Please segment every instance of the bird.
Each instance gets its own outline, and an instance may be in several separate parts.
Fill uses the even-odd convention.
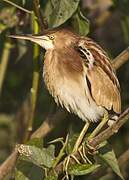
[[[110,59],[105,51],[95,41],[88,37],[82,36],[67,28],[60,28],[46,31],[42,34],[32,35],[10,35],[10,37],[24,39],[29,40],[36,43],[46,50],[44,59],[44,63],[43,76],[45,84],[49,92],[53,97],[56,103],[61,105],[63,107],[69,112],[75,114],[87,124],[83,130],[79,142],[81,142],[84,133],[87,129],[89,125],[89,122],[97,122],[105,115],[105,110],[113,114],[118,115],[121,113],[121,103],[120,86],[115,71],[112,66]]]

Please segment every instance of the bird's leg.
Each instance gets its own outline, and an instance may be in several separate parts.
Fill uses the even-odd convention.
[[[94,137],[99,133],[102,128],[106,123],[109,119],[109,116],[107,111],[105,110],[104,116],[99,124],[95,129],[90,135],[88,138],[88,140],[92,139]]]
[[[80,137],[78,137],[73,149],[73,153],[77,151],[86,133],[89,127],[90,123],[88,122],[87,121],[83,128],[79,136]]]
[[[81,132],[79,136],[80,137],[78,137],[73,149],[71,154],[66,157],[63,164],[63,168],[66,174],[67,179],[68,177],[68,167],[70,159],[71,158],[72,158],[78,163],[76,164],[80,164],[80,163],[77,158],[73,155],[76,151],[78,151],[80,145],[86,133],[86,131],[87,131],[90,124],[91,123],[87,122],[86,123]]]

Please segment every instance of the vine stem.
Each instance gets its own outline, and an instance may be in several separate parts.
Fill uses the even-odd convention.
[[[53,164],[53,167],[54,169],[59,162],[65,153],[64,152],[65,149],[68,141],[68,136],[67,134],[66,139],[61,150],[60,151]]]
[[[25,136],[24,142],[26,142],[29,138],[32,131],[34,116],[36,106],[37,96],[38,91],[39,81],[40,76],[39,71],[38,59],[39,55],[39,46],[36,44],[34,44],[33,55],[33,59],[34,67],[33,74],[32,87],[30,91],[31,95],[31,111],[30,118],[28,124],[27,130]],[[35,20],[35,16],[33,12],[32,19],[32,23],[34,28],[34,32],[35,34],[39,32],[39,27],[37,21]]]

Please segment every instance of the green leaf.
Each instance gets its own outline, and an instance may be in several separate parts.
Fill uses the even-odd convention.
[[[89,32],[89,20],[84,16],[83,15],[81,11],[79,9],[74,15],[72,18],[72,25],[77,33],[81,35],[86,36]]]
[[[34,146],[26,145],[19,145],[18,150],[21,156],[22,160],[23,160],[34,163],[36,165],[40,167],[43,167],[44,166],[49,168],[52,167],[54,156],[54,155],[55,150],[54,145],[51,145],[47,148],[45,148],[41,149]]]
[[[105,162],[107,163],[105,164],[108,164],[117,175],[122,179],[124,179],[120,171],[117,159],[116,158],[114,151],[109,145],[106,141],[104,143],[100,145],[101,147],[99,150],[98,156]]]
[[[29,180],[29,178],[24,175],[23,172],[19,171],[16,171],[15,178],[15,180]]]
[[[100,165],[90,164],[74,164],[76,165],[71,165],[68,169],[68,173],[71,175],[79,176],[80,175],[85,175],[90,173],[97,169],[99,166],[100,168]]]
[[[17,167],[15,171],[15,180],[33,180],[37,179],[38,180],[42,180],[44,176],[44,174],[43,169],[29,162],[18,160]]]
[[[43,149],[43,139],[41,138],[32,138],[34,139],[30,139],[27,143],[27,145],[35,146],[41,149],[42,147]]]
[[[59,26],[66,22],[74,13],[77,10],[80,0],[48,0],[46,4],[46,6],[44,10],[43,9],[44,15],[45,16],[48,23],[49,28],[52,27],[54,28]]]

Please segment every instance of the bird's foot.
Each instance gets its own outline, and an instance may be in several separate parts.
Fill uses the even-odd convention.
[[[79,152],[80,156],[84,163],[92,164],[92,163],[89,159],[86,154],[85,149],[86,144],[84,142],[81,147],[81,148],[78,149],[78,154]],[[89,149],[89,148],[88,147],[88,149]]]
[[[74,154],[72,154],[68,155],[64,160],[63,165],[63,170],[65,173],[64,179],[65,177],[65,179],[69,180],[68,169],[70,161],[72,158],[77,164],[81,164],[77,158],[76,158]]]
[[[88,143],[86,145],[88,149],[88,153],[93,155],[94,153],[94,155],[98,153],[97,146],[96,148],[92,146]]]

